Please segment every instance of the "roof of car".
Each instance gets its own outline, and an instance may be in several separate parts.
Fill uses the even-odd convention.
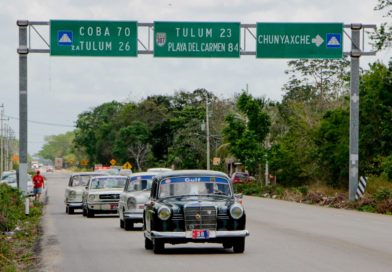
[[[127,178],[126,176],[118,175],[97,175],[99,176],[93,176],[92,178],[96,179],[100,179],[115,178]]]
[[[95,172],[75,172],[77,173],[72,173],[71,176],[86,175],[86,176],[90,175],[88,176],[95,175],[93,176],[103,175],[103,173]]]
[[[229,179],[229,178],[225,173],[217,171],[207,170],[174,170],[176,171],[171,171],[159,173],[156,177],[160,179],[162,179],[170,177],[174,177],[191,176],[215,176]]]
[[[139,172],[137,173],[133,173],[130,175],[128,176],[131,177],[149,175],[157,175],[161,173],[162,172],[157,173],[159,172]]]

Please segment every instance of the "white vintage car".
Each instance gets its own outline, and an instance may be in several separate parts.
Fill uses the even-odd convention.
[[[120,220],[120,227],[126,230],[132,230],[134,227],[134,223],[143,223],[143,217],[144,203],[148,200],[153,177],[159,173],[151,172],[141,172],[139,173],[135,173],[130,176],[129,177],[126,183],[123,191],[120,195],[120,199],[118,207],[118,211]]]
[[[101,173],[89,172],[80,172],[78,173],[74,173],[70,176],[67,188],[65,190],[65,198],[64,202],[66,207],[66,214],[73,214],[75,209],[82,209],[82,197],[83,191],[89,180],[93,176],[100,176],[105,175]]]
[[[119,198],[121,191],[123,191],[127,178],[128,177],[122,176],[97,176],[95,177],[91,177],[83,193],[83,216],[92,217],[96,214],[104,214],[117,213],[118,207]]]

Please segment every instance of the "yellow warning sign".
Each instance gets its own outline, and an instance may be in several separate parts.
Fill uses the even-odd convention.
[[[115,161],[117,160],[112,159],[111,161],[110,159],[110,164],[113,166],[115,166],[117,162]]]
[[[89,161],[84,159],[85,160],[81,160],[80,163],[81,166],[87,166]]]
[[[127,162],[121,167],[124,169],[132,169],[132,164],[128,162]]]

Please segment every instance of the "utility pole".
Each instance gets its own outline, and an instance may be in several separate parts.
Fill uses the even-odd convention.
[[[209,118],[208,101],[208,94],[206,94],[206,144],[207,142],[206,150],[207,168],[207,170],[210,170],[210,139],[209,122]]]
[[[1,147],[0,156],[0,173],[3,173],[4,169],[4,137],[3,130],[4,112],[4,105],[3,103],[0,107],[1,107],[0,120],[0,128],[1,136],[0,134],[1,139],[0,140],[0,149]]]

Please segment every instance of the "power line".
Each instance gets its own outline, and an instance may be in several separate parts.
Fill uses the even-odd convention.
[[[74,127],[76,126],[72,125],[73,126],[69,125],[54,123],[44,122],[29,120],[26,120],[30,123],[33,123],[43,125],[50,126],[61,127],[65,127],[76,128]],[[18,120],[19,120],[19,118],[11,116],[4,115],[11,119]]]

